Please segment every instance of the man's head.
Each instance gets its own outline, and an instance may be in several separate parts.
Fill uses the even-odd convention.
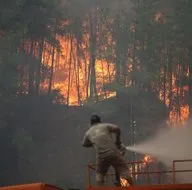
[[[95,125],[96,124],[101,123],[101,118],[97,115],[93,115],[92,114],[91,119],[90,121],[91,125]]]

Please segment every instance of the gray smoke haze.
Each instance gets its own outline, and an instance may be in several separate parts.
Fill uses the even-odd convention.
[[[134,146],[128,146],[127,149],[131,151],[133,151],[144,154],[148,154],[152,156],[157,158],[160,161],[167,165],[167,166],[170,170],[172,167],[172,161],[175,160],[192,159],[192,151],[191,147],[192,137],[192,124],[190,121],[190,124],[186,127],[177,126],[175,127],[170,127],[166,129],[160,130],[155,136],[147,138],[149,139],[147,140]],[[192,172],[187,172],[189,173],[184,172],[186,173],[176,173],[176,179],[178,183],[187,183],[192,181]],[[192,170],[192,162],[182,162],[180,163],[176,163],[176,170]]]

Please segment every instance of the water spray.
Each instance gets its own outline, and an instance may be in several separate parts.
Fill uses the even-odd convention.
[[[173,160],[185,160],[192,159],[192,151],[191,146],[192,130],[191,126],[186,127],[184,128],[180,126],[175,126],[177,127],[170,127],[159,131],[155,136],[151,137],[145,141],[142,142],[142,143],[130,146],[125,146],[126,151],[129,151],[142,154],[147,154],[153,157],[158,159],[160,162],[164,163],[167,167],[171,169],[172,167]],[[178,181],[183,182],[187,182],[191,181],[192,175],[192,173],[186,173],[188,174],[182,173],[178,173],[177,175]],[[187,162],[189,163],[178,163],[176,167],[177,170],[181,170],[192,169],[192,162]]]

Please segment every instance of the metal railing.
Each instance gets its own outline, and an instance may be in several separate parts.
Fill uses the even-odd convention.
[[[157,176],[157,180],[158,184],[162,184],[161,182],[161,178],[162,174],[168,174],[172,175],[171,183],[174,184],[176,183],[176,173],[192,172],[192,167],[191,169],[183,170],[176,170],[176,163],[187,162],[192,162],[192,159],[189,159],[185,160],[173,160],[172,165],[172,170],[167,170],[163,171],[163,170],[161,171],[159,167],[158,167],[157,171],[149,171],[149,163],[144,161],[129,162],[126,164],[134,166],[133,165],[145,164],[145,169],[146,171],[135,172],[131,172],[129,173],[133,176],[141,176],[141,175],[146,177],[147,179],[147,184],[150,184],[150,179],[151,175],[155,175]],[[96,171],[96,164],[88,164],[87,169],[87,184],[89,188],[91,185],[91,171]],[[105,179],[107,182],[110,176],[113,182],[115,177],[115,172],[108,172],[105,177]]]
[[[173,184],[175,184],[176,180],[176,173],[177,173],[192,172],[192,169],[184,170],[176,170],[176,163],[177,163],[192,162],[192,159],[187,159],[183,160],[173,160],[172,170],[172,174]]]

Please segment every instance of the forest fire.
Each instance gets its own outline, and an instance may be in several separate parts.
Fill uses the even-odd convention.
[[[51,67],[51,56],[53,56],[54,62],[54,69],[53,76],[52,89],[60,89],[61,94],[66,98],[65,101],[68,105],[81,105],[89,98],[90,94],[89,68],[90,64],[90,55],[86,52],[86,48],[89,46],[88,41],[88,36],[84,35],[84,40],[81,46],[85,48],[81,53],[81,56],[79,56],[78,47],[77,41],[72,37],[64,38],[58,37],[61,44],[61,49],[60,54],[56,53],[53,55],[51,55],[52,51],[52,47],[47,45],[46,51],[44,53],[44,57],[43,62]],[[105,99],[115,95],[115,92],[105,91],[102,89],[103,85],[112,82],[115,78],[115,67],[114,63],[110,63],[105,60],[96,59],[95,65],[96,77],[96,82],[97,94],[101,99]],[[178,122],[184,123],[188,117],[189,111],[188,105],[183,105],[179,108],[173,107],[169,114],[169,118],[171,123]],[[175,82],[176,80],[173,75],[173,82],[172,84],[173,88],[172,93],[174,97],[177,97],[177,87]],[[169,97],[169,93],[167,92],[165,100],[168,108],[170,104]],[[48,80],[43,83],[44,88],[48,88]],[[160,98],[163,102],[163,93],[161,93]],[[179,109],[179,112],[176,112],[175,109]]]
[[[159,97],[162,102],[165,103],[166,106],[169,111],[169,119],[167,122],[173,125],[180,123],[180,124],[184,125],[189,115],[189,108],[188,104],[185,103],[188,101],[185,101],[189,98],[188,91],[188,86],[180,87],[179,86],[177,77],[174,75],[172,75],[171,78],[173,80],[165,82],[165,86],[167,89],[165,94],[163,91],[160,91]],[[178,106],[179,105],[174,103],[178,101],[180,102],[180,105]],[[163,75],[163,70],[162,73]]]
[[[91,56],[87,49],[90,48],[89,35],[85,33],[80,43],[75,37],[70,35],[65,37],[56,36],[60,43],[60,51],[54,51],[53,47],[47,44],[45,49],[43,53],[43,64],[53,67],[53,72],[51,90],[59,89],[61,93],[64,97],[64,103],[68,105],[83,105],[90,97],[90,78],[92,74],[90,72],[90,62]],[[115,79],[116,71],[116,67],[115,63],[99,58],[95,58],[95,71],[96,93],[98,100],[105,99],[117,94],[114,92],[103,90],[103,85],[113,82]],[[166,94],[160,91],[160,100],[166,102],[167,108],[169,111],[169,122],[174,123],[181,122],[179,123],[184,123],[188,117],[189,113],[189,106],[181,103],[180,107],[176,107],[174,103],[170,101],[170,94],[172,94],[173,99],[177,99],[179,93],[182,93],[182,89],[178,88],[176,82],[177,80],[173,74],[172,79],[172,91],[170,91],[169,86],[170,85],[169,80],[165,85],[167,89]],[[42,85],[44,90],[50,87],[48,85],[49,81],[45,80]],[[162,12],[157,12],[155,16],[155,20],[159,20],[162,16]],[[133,64],[127,64],[127,72],[130,72],[129,68],[131,68]],[[109,39],[110,43],[114,43],[110,34]]]
[[[0,151],[4,156],[0,157],[1,169],[0,184],[10,184],[41,179],[59,184],[63,183],[64,188],[71,186],[84,188],[86,176],[82,174],[87,157],[79,147],[83,131],[87,126],[89,115],[96,111],[105,120],[119,125],[125,133],[122,137],[131,146],[151,137],[160,129],[166,126],[165,121],[171,126],[184,126],[189,129],[192,112],[192,54],[191,30],[190,24],[192,20],[192,1],[138,0],[116,0],[112,1],[68,0],[38,0],[34,1],[18,0],[11,1],[1,0],[0,13],[0,92],[1,111],[0,113],[1,145]],[[142,160],[130,168],[130,173],[156,170],[165,166],[164,160],[159,157],[160,163],[155,167],[156,160],[146,153],[156,156],[160,155],[147,150],[147,148],[129,155],[130,161]],[[178,145],[169,143],[165,140],[159,142],[159,147],[152,143],[154,150],[160,153],[160,144],[163,149],[170,147],[172,160],[177,159],[176,153],[190,157],[187,150],[185,154],[180,154]],[[134,181],[139,184],[145,183],[147,178],[135,174]],[[182,142],[187,139],[179,133],[176,139],[182,150]],[[121,179],[122,186],[128,186],[126,179]],[[170,142],[172,134],[166,133]],[[164,153],[169,156],[169,149]],[[174,155],[172,147],[176,150]],[[164,179],[164,173],[160,180]]]
[[[55,65],[54,64],[53,82],[52,89],[60,89],[60,91],[64,97],[67,97],[67,105],[80,105],[90,96],[89,77],[90,77],[89,72],[90,63],[89,62],[90,58],[89,54],[85,51],[81,52],[81,56],[79,56],[80,52],[78,52],[78,46],[77,42],[73,37],[65,38],[59,38],[61,46],[61,51],[60,55],[54,55]],[[114,80],[115,74],[115,65],[104,60],[96,60],[95,66],[96,74],[96,79],[97,95],[103,99],[116,95],[114,92],[104,91],[102,89],[103,85],[109,82]],[[44,64],[51,65],[51,47],[48,47],[47,51],[44,54]],[[80,45],[87,48],[86,39],[84,43]],[[44,87],[48,86],[47,85],[47,81],[44,82]],[[58,57],[59,56],[59,60]]]
[[[91,71],[91,57],[93,53],[90,51],[91,45],[90,36],[91,38],[89,22],[86,19],[82,24],[84,31],[80,40],[73,34],[69,34],[62,36],[56,33],[56,40],[58,40],[58,44],[54,46],[45,41],[43,45],[42,60],[43,66],[48,67],[47,72],[51,76],[43,79],[41,83],[41,91],[49,91],[58,89],[64,98],[64,104],[77,106],[82,105],[91,97],[91,80],[95,81],[95,99],[99,100],[108,98],[116,95],[116,92],[103,89],[103,85],[113,82],[117,76],[117,68],[115,47],[116,45],[115,39],[111,32],[107,31],[106,43],[96,44],[101,42],[102,34],[95,30],[96,36],[95,58],[94,69]],[[189,106],[179,100],[179,107],[175,106],[174,102],[180,94],[183,98],[186,94],[187,90],[184,88],[180,89],[176,83],[178,80],[175,75],[172,75],[172,80],[166,81],[165,88],[166,94],[161,89],[159,93],[161,101],[165,101],[169,114],[169,122],[173,123],[176,122],[184,123],[189,114]],[[134,69],[132,64],[136,64],[136,68],[140,73],[142,66],[138,58],[133,59],[132,57],[134,45],[133,43],[126,51],[128,51],[122,56],[126,55],[125,62],[125,67],[118,68],[120,69],[120,75],[126,74],[126,83],[132,85],[131,73]],[[33,55],[38,58],[40,53],[40,43],[34,42]],[[26,50],[27,54],[30,54],[31,48],[31,44],[30,40],[26,40],[24,47]],[[157,11],[153,19],[158,22],[163,16],[162,11]],[[129,29],[130,33],[135,33],[135,29],[130,31],[130,28],[135,28],[136,26],[131,21]],[[24,72],[25,80],[28,76],[26,67]],[[69,26],[70,22],[65,21],[64,26]],[[106,26],[102,25],[102,30],[107,30]],[[27,87],[27,80],[22,83]],[[113,24],[109,18],[108,23]],[[110,46],[110,54],[108,51],[108,46]],[[138,45],[138,40],[134,43]],[[109,56],[109,61],[105,58]],[[181,94],[185,91],[185,95]],[[164,71],[162,69],[162,76]],[[98,54],[103,54],[102,56]],[[132,62],[138,60],[134,63]]]

